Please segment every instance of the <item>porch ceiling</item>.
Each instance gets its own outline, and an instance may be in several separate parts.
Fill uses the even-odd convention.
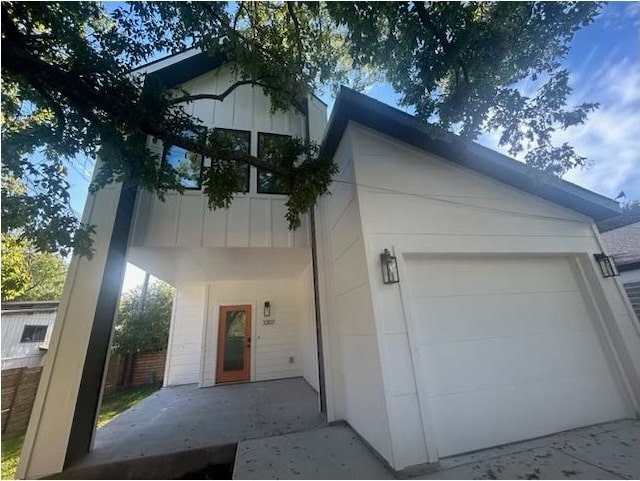
[[[173,286],[222,280],[256,280],[285,279],[297,277],[311,261],[310,249],[306,248],[220,248],[130,247],[128,261]]]

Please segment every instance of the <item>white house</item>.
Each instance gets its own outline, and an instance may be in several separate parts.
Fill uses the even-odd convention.
[[[22,367],[33,367],[42,365],[46,354],[58,305],[58,302],[38,302],[8,302],[2,303],[1,318],[1,361],[3,370]]]
[[[197,383],[203,388],[220,383],[302,376],[319,392],[320,406],[329,421],[345,420],[396,470],[435,461],[443,457],[615,419],[638,417],[640,400],[640,329],[617,277],[603,277],[594,255],[604,250],[594,222],[617,214],[617,203],[567,182],[543,178],[524,165],[478,145],[464,145],[452,135],[432,138],[425,126],[411,116],[344,88],[325,127],[325,105],[311,96],[308,100],[309,133],[341,168],[330,191],[296,232],[287,231],[284,216],[286,198],[265,173],[251,167],[238,184],[242,188],[229,211],[209,211],[196,181],[184,195],[169,195],[165,203],[141,191],[133,204],[128,187],[110,186],[88,200],[84,218],[99,227],[94,260],[73,260],[51,346],[56,355],[47,361],[23,451],[19,475],[33,477],[61,471],[65,462],[89,445],[100,387],[91,374],[103,368],[114,309],[113,287],[122,277],[125,250],[129,261],[176,287],[165,380],[166,385]],[[306,116],[296,110],[271,114],[268,98],[257,88],[243,86],[221,103],[200,100],[192,104],[193,112],[208,127],[236,130],[239,147],[258,155],[261,144],[276,135],[304,136]],[[231,69],[218,60],[190,51],[147,66],[144,73],[193,93],[221,93],[233,80]],[[383,280],[383,253],[396,267],[388,284]],[[169,161],[178,161],[185,152],[169,151]],[[134,222],[126,222],[129,207]],[[163,149],[150,139],[150,148]]]
[[[602,239],[607,252],[613,257],[620,275],[620,279],[624,286],[637,316],[640,320],[640,222],[636,222],[631,224],[606,231],[601,233]]]

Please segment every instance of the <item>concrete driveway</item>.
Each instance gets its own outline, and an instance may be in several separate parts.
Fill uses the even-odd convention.
[[[334,426],[286,435],[241,442],[237,448],[233,479],[469,479],[640,479],[640,421],[625,420],[565,432],[533,440],[443,459],[436,465],[425,466],[394,474],[372,453],[348,426]]]
[[[624,420],[565,432],[529,441],[444,459],[440,461],[439,470],[432,474],[415,478],[416,479],[640,479],[640,422],[636,420]]]

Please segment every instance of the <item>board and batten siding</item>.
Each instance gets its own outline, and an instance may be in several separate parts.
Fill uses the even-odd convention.
[[[331,195],[325,196],[320,203],[319,228],[323,230],[321,234],[326,284],[326,312],[322,319],[328,333],[328,339],[323,342],[330,373],[327,378],[332,384],[332,396],[334,420],[345,420],[384,457],[389,460],[391,456],[391,447],[382,380],[379,348],[374,321],[359,207],[356,194],[352,146],[347,140],[340,145],[333,159],[341,170],[331,188]]]
[[[432,255],[474,254],[491,255],[580,255],[581,262],[593,263],[590,253],[601,250],[591,219],[558,205],[554,204],[392,139],[357,124],[350,123],[340,144],[351,144],[354,155],[355,189],[364,238],[362,242],[368,273],[366,284],[371,301],[361,300],[358,310],[371,306],[380,343],[381,372],[392,440],[393,457],[383,454],[395,469],[438,460],[432,433],[423,428],[423,418],[429,415],[420,394],[422,387],[419,373],[414,372],[412,340],[415,336],[407,326],[405,293],[401,293],[402,282],[408,282],[403,253],[425,253]],[[629,309],[614,282],[604,284],[601,279],[592,278],[602,301],[598,306],[611,306],[612,320],[633,345],[640,334],[628,320]],[[386,247],[399,255],[401,285],[382,285],[379,255]],[[638,371],[639,361],[628,344],[630,360],[629,369]],[[350,318],[342,315],[341,323]]]
[[[285,217],[287,196],[282,195],[257,193],[256,168],[251,166],[250,189],[247,194],[237,194],[229,210],[210,210],[201,191],[188,190],[183,194],[167,193],[165,203],[149,192],[140,192],[132,241],[134,247],[308,247],[308,223],[303,217],[301,227],[293,233],[289,231]],[[272,113],[270,101],[261,88],[244,85],[234,90],[223,102],[204,99],[185,104],[185,111],[199,119],[204,127],[233,129],[251,132],[251,155],[257,155],[258,143],[258,133],[272,133],[304,138],[304,116],[294,108],[286,112],[278,111]],[[182,84],[180,88],[192,94],[220,94],[236,80],[237,75],[230,66],[224,66]],[[310,96],[310,136],[313,141],[321,142],[326,122],[326,106]],[[149,139],[148,147],[159,155],[162,153],[162,144]]]
[[[312,387],[318,389],[317,372],[317,347],[315,343],[313,310],[311,305],[312,299],[308,291],[310,283],[310,269],[305,269],[298,277],[289,279],[276,279],[260,281],[224,281],[177,287],[172,318],[164,382],[165,386],[198,383],[203,387],[215,385],[218,332],[218,320],[220,307],[226,305],[250,305],[252,310],[251,349],[251,381],[261,381],[303,376]],[[271,302],[271,316],[264,318],[263,309],[265,300]],[[265,319],[275,320],[272,324],[264,324]]]
[[[185,286],[175,289],[173,308],[168,344],[167,357],[163,385],[168,386],[195,383],[199,383],[200,361],[202,338],[202,326],[204,318],[206,303],[206,284],[190,286]]]
[[[2,369],[14,368],[41,365],[46,351],[41,350],[41,346],[48,346],[57,312],[54,308],[50,310],[8,310],[2,312],[1,334],[2,348],[1,354],[2,360]],[[45,340],[38,342],[20,342],[26,325],[47,326]]]

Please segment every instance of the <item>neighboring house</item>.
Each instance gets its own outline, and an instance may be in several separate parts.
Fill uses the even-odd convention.
[[[55,301],[21,302],[3,302],[1,306],[1,356],[2,370],[23,367],[42,366],[48,346],[59,303]]]
[[[238,147],[259,155],[262,143],[283,135],[304,136],[306,120],[310,135],[340,167],[330,192],[294,233],[287,230],[284,216],[286,199],[272,175],[252,167],[239,172],[239,192],[229,211],[210,211],[197,180],[207,161],[195,166],[192,183],[184,195],[168,194],[165,203],[145,191],[134,196],[120,185],[109,186],[88,199],[83,221],[97,225],[96,253],[91,261],[73,258],[63,299],[64,313],[51,341],[56,354],[47,364],[22,455],[20,476],[36,477],[54,473],[89,449],[110,331],[106,328],[115,312],[117,281],[122,279],[126,247],[129,261],[176,287],[164,385],[196,383],[205,388],[219,383],[303,376],[319,393],[320,408],[329,421],[345,420],[395,469],[436,462],[439,458],[616,419],[638,417],[640,399],[640,331],[618,278],[604,278],[593,255],[603,251],[594,222],[618,214],[618,203],[570,183],[541,176],[523,164],[476,144],[468,145],[449,134],[435,138],[418,119],[346,88],[340,92],[327,127],[325,105],[309,96],[307,118],[295,109],[273,113],[263,90],[244,85],[220,103],[199,99],[188,106],[207,128],[231,129],[238,137]],[[233,82],[233,71],[220,60],[191,51],[152,63],[139,72],[194,94],[222,92]],[[384,283],[381,253],[397,258],[389,284]],[[188,158],[180,149],[168,151],[171,163]],[[150,140],[149,145],[161,152],[163,147]]]
[[[640,222],[636,222],[631,224],[600,233],[606,248],[607,253],[613,257],[620,275],[620,279],[624,285],[630,300],[639,319],[640,319]]]

